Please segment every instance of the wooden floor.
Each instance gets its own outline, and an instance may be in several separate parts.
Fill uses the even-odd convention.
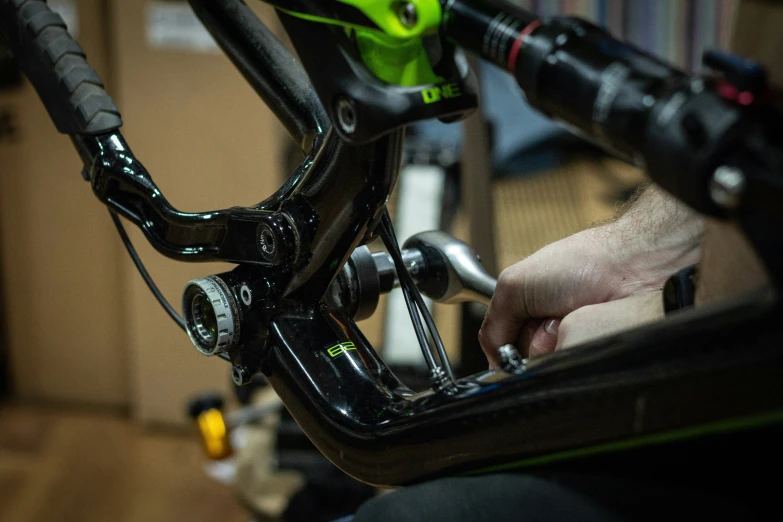
[[[246,521],[250,518],[238,504],[231,489],[207,478],[201,470],[202,460],[197,440],[186,435],[145,431],[119,416],[84,413],[68,413],[56,410],[0,404],[0,522],[147,522]]]

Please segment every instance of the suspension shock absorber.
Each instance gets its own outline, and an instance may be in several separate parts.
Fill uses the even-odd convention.
[[[722,212],[708,194],[708,179],[726,159],[730,149],[727,145],[737,141],[744,131],[739,104],[725,98],[708,80],[691,77],[636,48],[614,38],[602,28],[580,19],[569,17],[539,18],[524,10],[483,0],[443,0],[442,30],[446,38],[506,70],[513,75],[532,106],[606,149],[646,169],[653,180],[698,210],[712,214]]]

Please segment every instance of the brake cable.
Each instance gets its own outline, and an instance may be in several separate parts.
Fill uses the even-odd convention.
[[[178,326],[184,331],[186,331],[186,325],[184,320],[176,311],[168,301],[157,286],[141,260],[117,213],[113,210],[109,210],[110,215],[113,222],[128,253],[143,279],[146,284],[154,296],[166,312]],[[218,355],[221,359],[230,361],[228,354],[222,353]]]
[[[391,219],[386,208],[384,208],[379,226],[380,230],[380,236],[394,263],[398,278],[420,347],[431,373],[431,377],[436,386],[442,386],[447,378],[451,384],[456,384],[456,380],[438,330],[424,301],[410,274],[405,266]],[[438,367],[432,352],[432,347],[428,340],[420,319],[423,318],[437,351],[441,363]]]

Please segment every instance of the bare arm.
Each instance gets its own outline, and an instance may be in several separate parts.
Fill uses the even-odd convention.
[[[607,330],[614,323],[621,329],[640,324],[646,319],[660,315],[655,313],[654,297],[636,298],[604,308],[596,307],[601,304],[624,300],[640,294],[660,291],[668,277],[682,268],[697,263],[700,257],[700,238],[704,227],[702,218],[655,186],[649,186],[611,222],[581,232],[550,245],[503,271],[479,335],[480,344],[492,363],[498,346],[513,343],[524,353],[534,356],[581,342]],[[588,335],[575,331],[579,324],[590,322]],[[570,316],[575,310],[590,306],[575,316]]]

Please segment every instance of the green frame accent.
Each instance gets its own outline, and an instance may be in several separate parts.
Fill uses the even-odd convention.
[[[296,17],[315,22],[341,26],[347,28],[374,32],[398,40],[410,40],[436,33],[440,26],[442,15],[441,5],[438,0],[323,0],[338,2],[349,5],[361,12],[371,21],[378,26],[376,28],[351,23],[335,18],[323,17],[304,12],[291,10],[271,3],[276,9]],[[397,8],[404,3],[411,3],[416,7],[418,18],[416,25],[409,27],[404,27],[398,17]]]
[[[441,22],[442,10],[439,0],[336,0],[342,3],[350,5],[359,10],[371,20],[389,37],[400,39],[407,39],[416,38],[437,31]],[[417,23],[412,27],[405,27],[400,21],[397,10],[402,4],[414,4],[417,14]]]
[[[351,350],[356,350],[355,343],[348,341],[339,343],[327,348],[326,350],[330,357],[334,359],[342,355]]]
[[[417,86],[438,83],[444,80],[434,73],[423,45],[420,39],[402,40],[395,39],[373,30],[355,29],[357,48],[364,64],[371,73],[385,83],[403,86]]]
[[[486,474],[524,468],[531,468],[586,457],[678,441],[698,438],[700,436],[748,430],[774,424],[783,423],[783,409],[772,412],[744,417],[735,418],[703,425],[678,429],[585,447],[567,450],[488,467],[464,473],[469,476]]]
[[[282,12],[310,21],[340,26],[355,33],[358,51],[365,66],[371,74],[385,83],[407,87],[428,85],[443,82],[442,78],[434,73],[422,42],[422,37],[436,33],[441,23],[442,11],[439,0],[332,0],[348,5],[360,11],[370,20],[377,25],[379,29],[371,28],[345,22],[337,19],[321,17],[301,12],[296,12],[278,7]],[[398,8],[407,3],[414,4],[417,12],[417,23],[412,27],[404,27],[398,16]]]

